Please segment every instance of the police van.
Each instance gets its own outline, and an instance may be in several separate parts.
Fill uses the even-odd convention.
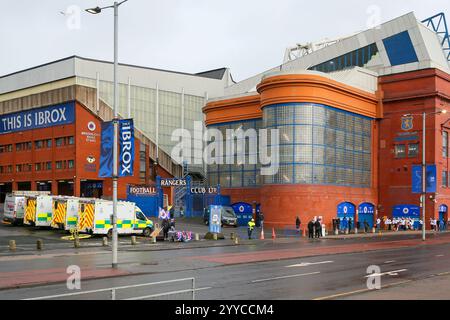
[[[96,199],[87,200],[83,199],[80,199],[79,204],[79,218],[77,226],[78,231],[95,235],[106,235],[110,238],[112,235],[112,226],[113,202],[108,200]],[[117,201],[117,229],[119,235],[128,234],[142,234],[148,237],[150,236],[154,229],[153,222],[146,217],[135,203],[123,201]]]

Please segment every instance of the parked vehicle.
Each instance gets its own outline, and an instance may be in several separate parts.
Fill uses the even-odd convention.
[[[30,196],[25,196],[25,209],[23,221],[24,225],[28,225],[42,227],[50,227],[51,225],[53,214],[52,200],[52,196],[48,195],[34,195]]]
[[[79,204],[80,198],[75,197],[59,196],[54,196],[52,200],[53,200],[53,213],[51,225],[53,228],[60,229],[68,231],[72,229],[76,229],[77,227],[79,208]]]
[[[113,211],[113,202],[111,201],[97,199],[89,200],[80,199],[79,204],[80,211],[79,209],[78,231],[92,234],[112,236],[112,224],[111,220]],[[117,206],[117,222],[118,234],[142,234],[145,236],[150,236],[154,229],[153,222],[147,218],[145,216],[139,208],[132,202],[118,201]]]
[[[47,195],[51,192],[44,191],[46,192],[40,191],[16,191],[7,194],[5,198],[4,207],[4,219],[2,220],[9,222],[14,225],[22,224],[24,216],[26,200],[26,196]]]
[[[238,226],[237,219],[237,217],[232,207],[228,206],[222,206],[221,215],[221,224],[222,226],[226,225],[236,227]],[[204,210],[203,220],[205,224],[205,225],[209,225],[209,221],[210,213],[209,208],[208,208]]]

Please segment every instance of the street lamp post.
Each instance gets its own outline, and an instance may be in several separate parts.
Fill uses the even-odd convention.
[[[128,1],[129,0],[124,0],[120,2],[116,2],[111,6],[86,9],[87,12],[93,14],[99,14],[103,9],[112,8],[114,9],[114,88],[113,111],[114,114],[113,119],[114,134],[113,145],[113,177],[112,175],[113,183],[113,213],[111,221],[113,226],[112,239],[112,267],[117,269],[118,261],[118,243],[117,220],[117,199],[118,177],[118,104],[118,9],[120,5]]]
[[[404,116],[422,115],[422,190],[421,194],[422,214],[422,240],[425,241],[426,239],[426,181],[426,153],[425,155],[426,149],[426,116],[436,114],[444,114],[448,111],[446,109],[428,113],[424,112],[421,114],[405,114]]]

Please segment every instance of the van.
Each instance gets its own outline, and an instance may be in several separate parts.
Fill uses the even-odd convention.
[[[25,210],[24,214],[23,223],[26,225],[42,227],[50,227],[51,225],[53,214],[52,200],[52,196],[48,195],[40,195],[36,196],[25,196]]]
[[[25,195],[17,195],[9,193],[6,196],[4,204],[4,221],[9,222],[13,225],[23,224],[25,205]]]
[[[51,226],[53,228],[69,231],[72,229],[76,229],[77,227],[79,208],[79,198],[75,197],[65,196],[54,196],[52,200],[53,212]]]
[[[110,238],[112,235],[112,224],[111,220],[113,212],[113,202],[105,200],[97,199],[88,200],[80,199],[79,204],[79,218],[77,227],[78,231],[95,235],[106,235]],[[135,204],[134,202],[118,201],[117,204],[117,229],[119,235],[126,234],[142,234],[147,237],[150,236],[154,229],[153,222],[147,218]]]

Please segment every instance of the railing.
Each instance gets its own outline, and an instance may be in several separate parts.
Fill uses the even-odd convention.
[[[448,28],[446,22],[445,14],[442,12],[433,16],[422,21],[427,27],[432,29],[437,35],[441,37],[441,45],[448,62],[450,62],[450,36]]]
[[[116,287],[94,290],[55,295],[45,296],[33,298],[23,299],[26,300],[45,300],[58,298],[69,297],[73,297],[82,295],[99,293],[106,292],[110,292],[111,300],[116,300],[116,295],[117,291],[125,289],[145,287],[146,286],[161,285],[180,282],[191,281],[192,285],[190,289],[179,290],[160,293],[142,296],[127,298],[122,300],[141,300],[184,293],[191,292],[192,296],[192,300],[195,300],[195,278],[186,278],[170,280],[149,283],[134,285]]]

